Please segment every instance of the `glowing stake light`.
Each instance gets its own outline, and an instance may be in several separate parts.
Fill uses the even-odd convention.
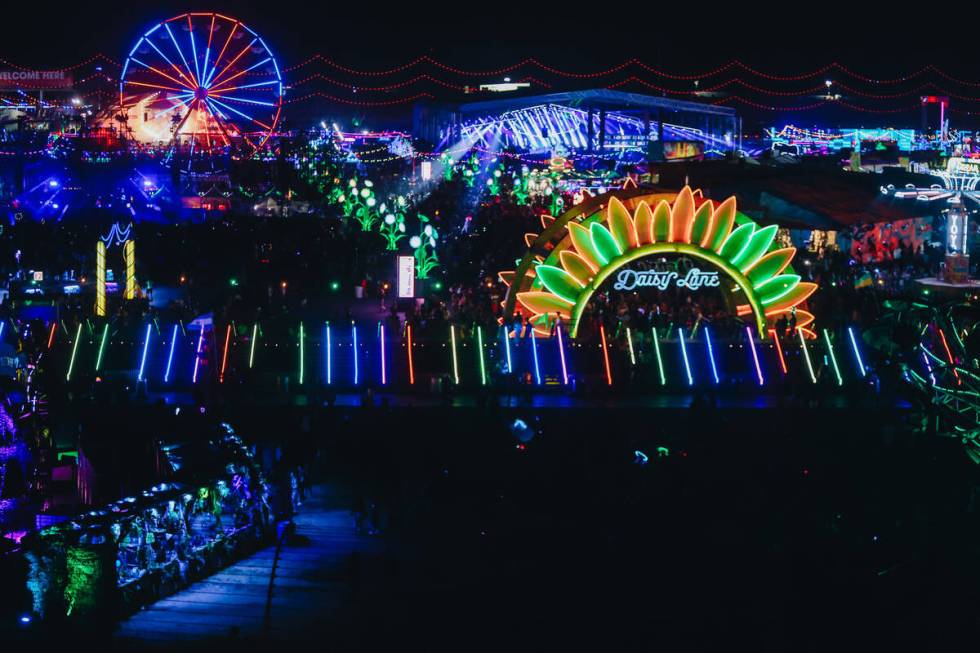
[[[510,333],[507,327],[505,325],[503,329],[503,334],[505,347],[507,370],[508,374],[512,373],[512,365],[510,343]]]
[[[536,342],[536,336],[534,330],[532,329],[531,333],[532,355],[534,364],[536,384],[541,386],[541,379]]]
[[[139,382],[143,382],[145,366],[152,324],[147,324],[142,355],[138,377]]]
[[[662,387],[666,385],[666,380],[664,367],[659,346],[659,339],[657,334],[656,327],[652,327],[652,333],[655,352],[658,365],[660,379]]]
[[[705,339],[707,346],[708,355],[711,367],[713,378],[716,385],[720,383],[719,377],[713,352],[713,347],[710,336],[709,328],[705,325],[704,330]]]
[[[331,328],[329,322],[325,322],[326,365],[326,380],[328,385],[332,385],[332,347]]]
[[[104,326],[104,330],[102,336],[96,362],[95,369],[97,373],[101,366],[103,354],[107,339],[108,327],[108,322]]]
[[[748,338],[757,374],[758,381],[760,386],[764,385],[764,380],[756,348],[750,327],[746,327],[746,331]]]
[[[856,340],[853,329],[849,327],[848,330],[849,336],[852,346],[862,377],[866,377],[866,371]]]
[[[603,352],[606,375],[607,381],[607,385],[612,386],[612,381],[610,363],[608,355],[607,345],[604,325],[600,325],[601,344]]]
[[[682,356],[685,367],[687,377],[689,386],[693,386],[693,378],[686,349],[686,347],[682,327],[678,326],[678,337],[682,353]]]
[[[252,337],[250,345],[249,364],[249,369],[252,369],[254,360],[255,347],[257,339],[257,323],[254,323]]]
[[[770,329],[770,333],[773,338],[775,344],[781,367],[783,375],[787,375],[788,371],[778,335],[775,329]]]
[[[69,366],[66,377],[66,381],[70,381],[71,376],[75,360],[79,342],[81,334],[82,324],[79,323],[74,344],[73,345]],[[0,333],[2,333],[2,328],[0,328]],[[0,327],[2,327],[2,323],[0,323]]]
[[[629,326],[626,329],[627,340],[631,363],[634,367],[636,364],[636,360],[631,330]]]
[[[477,328],[477,341],[479,355],[481,378],[481,385],[486,385],[487,380],[486,375],[484,355],[482,333],[482,327],[478,325]]]
[[[303,322],[300,322],[299,327],[299,374],[298,381],[301,386],[304,383],[305,371],[304,351],[305,347],[305,334]]]
[[[192,383],[196,384],[197,380],[201,351],[203,345],[204,335],[204,327],[203,324],[199,326],[201,330],[199,336],[198,343],[196,348],[194,368],[192,378]]]
[[[52,348],[57,324],[56,322],[52,322],[47,345],[47,349],[49,350]]]
[[[382,385],[386,385],[386,372],[385,349],[385,332],[383,323],[379,321],[378,325],[379,329],[380,345],[381,371],[381,381]]]
[[[219,375],[219,383],[223,383],[226,367],[228,351],[232,329],[230,323],[226,328],[226,337],[223,350],[222,363]]]
[[[561,326],[560,321],[556,326],[557,339],[563,376],[563,384],[567,386],[568,382],[567,368],[563,343]]]
[[[814,372],[805,339],[801,330],[797,329],[797,332],[800,339],[801,347],[807,367],[812,383],[816,384],[817,380]]]
[[[962,382],[956,368],[955,360],[948,345],[948,343],[944,331],[940,327],[939,331],[944,348],[955,377],[957,381],[957,385],[961,385]]]
[[[823,333],[830,357],[838,382],[839,387],[843,385],[843,381],[833,349],[829,333],[825,328]]]
[[[352,320],[352,340],[353,352],[354,374],[354,386],[358,385],[359,381],[359,372],[358,349],[358,342],[356,325]]]
[[[460,383],[459,376],[456,344],[455,329],[454,325],[451,325],[451,342],[452,356],[454,377],[455,385]]]
[[[164,383],[168,382],[172,364],[177,334],[178,325],[174,323],[172,331],[171,340],[167,364],[164,377]]]
[[[411,324],[406,325],[406,332],[409,374],[410,385],[414,385],[415,378],[414,375],[413,354],[412,349],[412,335]]]
[[[2,340],[4,329],[6,322],[4,321],[0,321],[0,340]]]

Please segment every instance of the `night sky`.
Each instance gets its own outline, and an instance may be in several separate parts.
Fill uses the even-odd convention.
[[[538,3],[568,7],[562,10],[527,9],[529,4],[469,0],[455,3],[406,2],[391,10],[378,3],[302,2],[294,0],[270,0],[248,4],[223,2],[180,3],[96,2],[71,4],[59,12],[56,4],[23,2],[4,7],[0,19],[0,57],[25,66],[52,67],[69,64],[99,52],[120,60],[140,33],[158,21],[186,11],[219,11],[242,19],[264,36],[286,67],[318,52],[355,67],[380,69],[426,53],[464,67],[498,67],[531,55],[557,67],[586,72],[633,56],[675,72],[695,72],[737,58],[768,71],[788,73],[811,69],[835,59],[869,75],[895,75],[930,62],[971,79],[978,77],[974,42],[937,15],[934,34],[917,33],[914,17],[900,18],[897,5],[884,14],[868,11],[863,19],[853,4],[819,2],[819,12],[808,2],[806,15],[783,4],[770,9],[716,10],[716,2],[706,3],[701,11],[692,4],[690,10],[664,9],[660,2],[595,3],[596,11],[572,10],[578,3]]]

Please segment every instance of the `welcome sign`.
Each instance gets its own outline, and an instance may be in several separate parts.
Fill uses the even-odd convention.
[[[693,291],[704,287],[711,288],[720,286],[720,279],[717,271],[702,271],[697,268],[691,268],[683,276],[676,271],[638,270],[628,268],[618,271],[614,290],[629,291],[645,287],[652,287],[662,291],[666,290],[670,287],[685,288]]]

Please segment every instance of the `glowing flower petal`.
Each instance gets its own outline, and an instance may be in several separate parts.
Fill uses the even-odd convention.
[[[636,208],[634,215],[634,222],[639,245],[649,244],[654,242],[653,226],[654,222],[653,212],[645,201],[641,201]]]
[[[757,287],[756,291],[762,305],[765,306],[773,303],[783,297],[787,295],[800,283],[801,277],[795,274],[785,274],[774,277]]]
[[[570,239],[575,249],[590,265],[593,269],[598,270],[605,262],[594,245],[589,230],[577,223],[569,223],[567,227]]]
[[[533,246],[534,241],[537,239],[539,234],[529,232],[524,234],[524,237],[526,244],[529,248]]]
[[[546,214],[541,214],[540,219],[543,229],[547,229],[554,222],[556,218],[550,215]]]
[[[569,318],[571,314],[572,302],[564,300],[549,292],[535,291],[519,292],[517,298],[520,303],[533,313],[558,313],[564,317]]]
[[[732,264],[743,270],[753,265],[768,249],[774,240],[778,227],[775,225],[770,225],[759,230],[754,233],[750,241],[742,251],[740,255],[732,259]]]
[[[736,201],[734,195],[723,201],[714,211],[711,227],[705,235],[701,245],[703,247],[717,252],[730,234],[735,221],[736,211]]]
[[[789,293],[771,304],[765,307],[765,312],[767,316],[792,307],[801,303],[809,297],[817,288],[817,284],[809,282],[801,282]]]
[[[593,268],[585,258],[575,252],[568,250],[564,250],[559,253],[559,257],[562,267],[570,274],[585,285],[594,277],[594,275],[597,269]]]
[[[622,254],[622,251],[615,239],[606,227],[598,222],[591,223],[590,231],[591,239],[603,265]]]
[[[637,246],[638,239],[636,230],[631,216],[626,208],[618,198],[611,197],[608,208],[608,219],[609,229],[619,247],[621,253]]]
[[[655,242],[668,242],[670,231],[671,213],[669,204],[665,200],[661,200],[653,211],[653,231]]]
[[[796,252],[795,248],[783,248],[769,253],[762,257],[752,265],[747,266],[745,273],[755,288],[761,284],[779,274],[788,266]]]
[[[538,276],[546,288],[558,296],[572,303],[576,301],[579,291],[585,286],[573,276],[561,268],[548,265],[538,265],[537,270]]]
[[[694,216],[694,200],[690,187],[685,186],[680,192],[674,202],[671,213],[670,242],[687,242],[686,238],[689,236]]]
[[[713,210],[713,203],[709,200],[702,203],[697,209],[693,218],[690,232],[685,242],[697,244],[700,244],[705,235],[710,229]]]
[[[728,238],[722,246],[718,253],[723,258],[732,261],[741,255],[743,251],[748,245],[755,230],[755,225],[749,222],[732,231]]]

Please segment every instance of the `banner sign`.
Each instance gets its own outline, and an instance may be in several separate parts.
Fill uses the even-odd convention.
[[[0,70],[0,88],[6,89],[25,88],[48,90],[68,89],[72,87],[74,82],[72,71],[60,70],[43,71],[37,70]]]
[[[684,276],[675,271],[644,270],[640,271],[627,268],[619,271],[616,278],[615,290],[628,291],[644,287],[653,287],[659,290],[664,291],[672,285],[678,288],[686,288],[690,290],[697,290],[703,287],[718,287],[721,282],[717,271],[703,272],[697,268],[690,268]]]
[[[398,298],[413,298],[415,295],[415,260],[414,256],[398,256],[397,265],[397,272]]]

